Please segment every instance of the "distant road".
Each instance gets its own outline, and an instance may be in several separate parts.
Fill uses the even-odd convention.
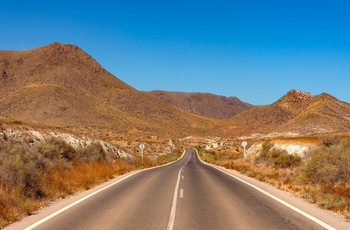
[[[107,184],[109,187],[101,187],[85,193],[89,196],[71,198],[74,204],[66,204],[58,209],[51,206],[51,211],[43,211],[9,227],[8,229],[30,229],[85,229],[148,229],[152,230],[179,229],[196,229],[200,230],[227,229],[279,229],[332,229],[329,223],[338,229],[350,229],[350,224],[341,221],[331,214],[321,210],[314,206],[306,204],[306,208],[302,208],[305,202],[299,200],[296,205],[300,208],[288,207],[296,199],[289,194],[281,192],[281,196],[290,199],[286,204],[276,201],[277,195],[265,194],[252,186],[266,186],[270,191],[277,192],[273,187],[256,181],[257,185],[252,185],[254,180],[248,177],[248,184],[244,182],[236,175],[231,176],[229,170],[218,169],[200,161],[194,149],[186,149],[183,157],[174,163],[161,167],[136,172],[125,176]],[[52,206],[61,206],[65,201]],[[317,218],[308,215],[315,214]],[[306,215],[301,209],[306,210]]]

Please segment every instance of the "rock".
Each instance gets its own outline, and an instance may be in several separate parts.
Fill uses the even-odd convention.
[[[0,130],[0,137],[2,137],[0,141],[4,141],[6,142],[10,139],[15,139],[18,141],[26,143],[32,145],[38,142],[42,142],[48,139],[53,138],[57,138],[64,141],[76,149],[80,148],[84,148],[90,145],[98,143],[102,146],[106,154],[114,157],[125,158],[132,158],[132,155],[124,151],[119,150],[113,145],[107,142],[101,140],[97,140],[86,137],[77,137],[71,134],[65,133],[61,133],[50,131],[52,132],[40,132],[31,128],[30,129],[22,128],[13,128],[15,129]]]

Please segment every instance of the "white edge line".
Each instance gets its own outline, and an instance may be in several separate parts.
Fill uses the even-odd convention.
[[[65,207],[55,212],[50,215],[31,225],[25,228],[24,230],[31,230],[36,227],[51,219],[56,216],[65,211],[80,203],[89,198],[113,186],[124,180],[141,172],[154,169],[156,168],[163,167],[170,164],[174,163],[179,160],[184,156],[185,150],[184,151],[182,155],[182,156],[175,161],[167,164],[150,168],[148,168],[138,171],[134,172],[111,184],[92,193],[84,197]]]
[[[331,230],[336,230],[336,229],[320,220],[313,216],[303,211],[287,202],[273,195],[254,185],[248,182],[229,173],[219,168],[201,160],[198,153],[196,149],[193,149],[196,151],[197,155],[200,160],[203,163],[220,171],[234,178],[251,187],[257,190],[267,196],[282,204],[296,212],[311,220],[325,228]]]

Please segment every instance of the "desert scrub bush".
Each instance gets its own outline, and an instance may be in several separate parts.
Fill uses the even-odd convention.
[[[160,156],[155,159],[154,165],[160,165],[168,163],[176,160],[180,157],[181,157],[182,153],[179,151],[177,152],[172,153],[168,154],[165,154]]]
[[[332,145],[336,145],[340,143],[341,139],[340,140],[339,136],[335,135],[328,135],[330,136],[323,137],[319,139],[319,144],[320,146],[329,147]]]
[[[303,163],[302,172],[307,180],[312,183],[321,183],[325,184],[338,183],[350,183],[350,143],[347,141],[340,141],[338,142],[332,142],[332,144],[326,143],[322,143],[320,147],[316,149],[307,155]]]
[[[199,145],[194,147],[197,151],[200,157],[202,153],[202,146]]]
[[[13,120],[15,121],[11,121],[10,124],[18,125],[22,125],[24,123],[20,120]]]
[[[20,193],[25,196],[32,197],[41,197],[44,195],[40,188],[40,176],[42,171],[45,167],[45,163],[39,155],[34,152],[27,146],[19,143],[14,145],[3,143],[2,142],[0,150],[0,183],[3,189],[7,191],[10,191],[14,189],[19,189]]]
[[[70,145],[64,141],[60,139],[56,138],[50,138],[44,142],[39,145],[37,145],[37,151],[41,153],[46,157],[53,160],[60,159],[67,160],[65,161],[70,161],[76,158],[77,157],[76,152],[76,150]]]
[[[273,148],[270,152],[270,157],[273,161],[273,163],[274,167],[279,168],[285,168],[296,167],[300,165],[301,161],[302,160],[300,156],[292,154],[289,154],[284,150],[277,149]]]
[[[273,164],[274,167],[279,168],[286,168],[295,167],[299,166],[302,160],[300,156],[291,154],[288,154],[285,150],[277,149],[279,148],[274,148],[273,145],[269,139],[267,140],[266,140],[262,143],[261,150],[259,155],[255,156],[254,161],[255,164],[263,163],[267,166]]]
[[[266,141],[265,139],[261,146],[260,154],[256,155],[254,159],[254,163],[256,164],[260,163],[265,162],[266,165],[268,165],[272,164],[272,160],[270,156],[271,155],[270,151],[273,146],[270,139],[267,139]]]
[[[86,162],[90,162],[94,161],[105,162],[107,161],[107,156],[101,144],[97,143],[94,143],[84,148],[81,148],[77,150],[77,155],[78,159],[83,161]]]
[[[322,139],[319,143],[319,147],[308,154],[303,161],[300,173],[303,183],[311,188],[310,191],[305,190],[305,197],[311,201],[327,209],[344,214],[347,219],[350,219],[350,142],[342,140],[339,138],[332,136]]]

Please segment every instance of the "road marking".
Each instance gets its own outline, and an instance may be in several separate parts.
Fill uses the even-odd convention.
[[[179,187],[181,172],[182,171],[184,166],[179,170],[177,182],[175,188],[173,199],[171,211],[168,223],[167,230],[172,230],[174,225],[176,211],[177,201]]]
[[[184,194],[184,190],[182,189],[180,189],[180,198],[183,198]]]
[[[145,171],[152,170],[156,168],[159,168],[164,167],[170,164],[172,164],[178,161],[183,158],[186,151],[184,149],[184,151],[181,157],[176,160],[177,161],[171,162],[160,166],[152,167],[154,168],[149,168],[134,172],[109,185],[94,192],[88,195],[69,205],[57,211],[46,217],[35,223],[24,229],[25,230],[31,230],[36,227],[53,218],[63,212],[82,202],[87,199],[111,187],[126,179],[139,173]]]
[[[323,227],[329,230],[336,230],[336,229],[320,220],[313,216],[305,212],[300,209],[281,199],[275,196],[256,186],[246,181],[227,172],[219,168],[201,160],[199,157],[197,150],[195,150],[197,154],[197,155],[201,162],[222,172],[234,178],[251,187],[262,193],[280,203],[291,209],[296,212],[313,221]]]

